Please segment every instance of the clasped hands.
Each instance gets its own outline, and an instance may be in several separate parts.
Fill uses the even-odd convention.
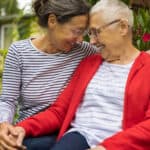
[[[0,150],[26,150],[26,147],[22,145],[23,140],[25,136],[25,130],[21,127],[14,126],[6,122],[2,122],[4,123],[0,123]]]
[[[26,147],[22,145],[24,137],[25,137],[25,132],[24,128],[16,126],[14,126],[6,122],[2,123],[0,123],[0,150],[26,150]],[[107,150],[104,147],[99,145],[94,148],[88,149],[89,150]]]

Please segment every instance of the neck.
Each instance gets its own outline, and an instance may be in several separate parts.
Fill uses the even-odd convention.
[[[123,45],[117,48],[118,51],[117,52],[115,47],[114,52],[115,52],[118,54],[115,56],[116,55],[112,56],[112,59],[108,60],[108,62],[116,64],[128,64],[135,60],[136,58],[140,53],[140,51],[134,47],[131,43],[126,43],[126,45]]]
[[[57,49],[52,43],[50,39],[51,38],[47,36],[49,35],[44,35],[44,36],[37,38],[33,40],[33,44],[39,49],[44,52],[51,54],[53,54],[59,52]]]

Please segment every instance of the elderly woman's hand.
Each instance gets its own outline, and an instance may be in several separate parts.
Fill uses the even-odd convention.
[[[15,143],[14,140],[12,140],[9,136],[11,132],[12,132],[14,127],[12,127],[14,126],[6,122],[2,122],[4,123],[0,123],[0,150],[7,149],[14,149],[12,148],[16,149],[14,148],[17,147],[16,141]]]
[[[4,150],[8,149],[10,150],[25,149],[22,145],[22,142],[25,135],[25,133],[24,129],[23,129],[20,127],[15,127],[12,125],[6,122],[2,123],[0,123],[0,150]]]
[[[12,133],[11,132],[12,136],[16,137],[16,140],[17,146],[22,147],[22,144],[25,136],[25,132],[24,128],[18,126],[14,127],[14,129]]]

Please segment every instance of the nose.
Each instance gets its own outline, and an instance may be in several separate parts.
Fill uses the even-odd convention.
[[[96,45],[97,43],[98,42],[96,37],[90,37],[90,42],[92,45]]]

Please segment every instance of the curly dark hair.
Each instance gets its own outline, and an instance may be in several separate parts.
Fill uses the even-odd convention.
[[[55,14],[59,23],[65,23],[71,19],[72,17],[80,15],[88,14],[90,10],[90,5],[87,1],[83,0],[35,0],[33,4],[33,7],[36,14],[38,18],[38,22],[40,26],[45,27],[47,27],[48,23],[48,20],[49,14]]]

